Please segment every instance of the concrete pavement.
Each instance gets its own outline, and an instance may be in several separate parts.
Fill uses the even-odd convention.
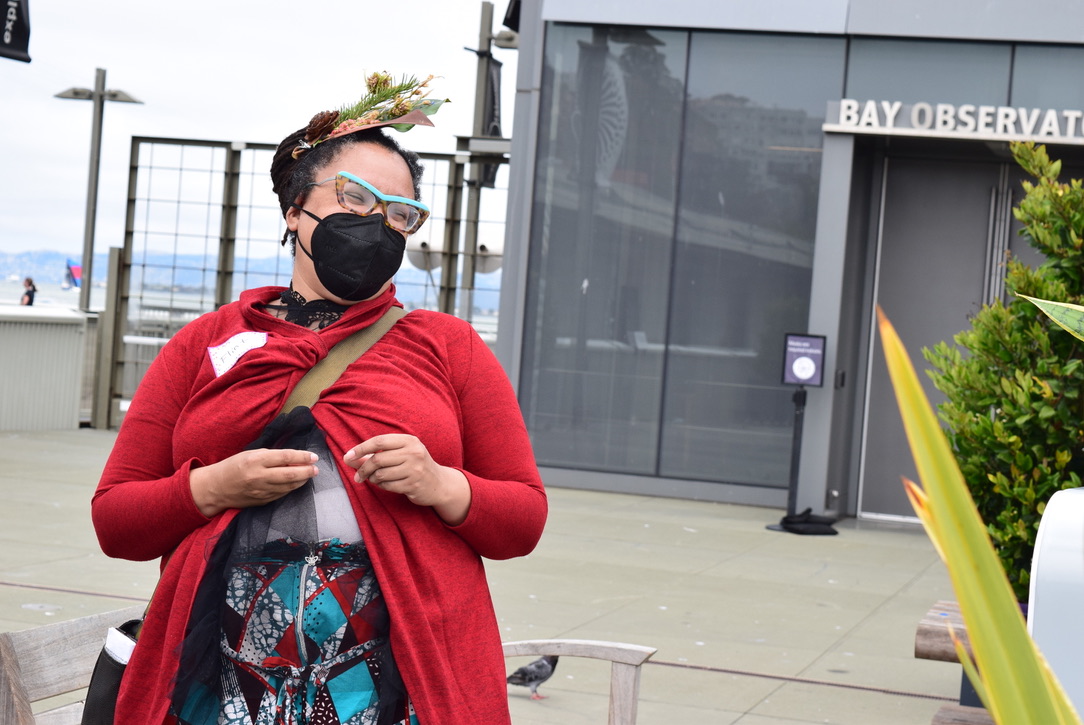
[[[568,638],[622,641],[659,648],[642,672],[639,724],[654,725],[690,722],[718,725],[797,725],[808,722],[847,725],[926,725],[940,706],[957,698],[960,666],[913,658],[916,622],[937,599],[954,599],[945,569],[919,526],[846,520],[836,525],[838,536],[801,536],[765,529],[783,515],[781,510],[551,488],[551,517],[536,552],[519,560],[486,563],[504,639]],[[89,518],[89,500],[115,436],[111,431],[0,432],[0,630],[18,629],[124,607],[147,598],[157,578],[157,564],[109,560],[98,549]],[[525,688],[509,688],[515,725],[581,725],[605,723],[610,668],[601,662],[563,658],[553,678],[540,689],[546,700],[531,701]],[[509,670],[528,661],[509,659]]]

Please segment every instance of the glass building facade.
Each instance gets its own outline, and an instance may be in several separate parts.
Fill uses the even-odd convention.
[[[698,32],[656,29],[632,31],[554,24],[547,33],[528,281],[521,401],[542,465],[777,487],[787,486],[794,413],[791,390],[781,384],[784,334],[804,331],[807,315],[825,102],[841,92],[846,49],[843,39]]]
[[[1082,86],[1065,83],[1084,58],[1081,47],[618,26],[547,22],[542,55],[518,385],[521,404],[541,466],[781,489],[788,487],[795,418],[794,388],[781,383],[785,334],[807,332],[827,103],[845,98],[1062,107],[1084,105]],[[1049,79],[1053,63],[1069,93]]]

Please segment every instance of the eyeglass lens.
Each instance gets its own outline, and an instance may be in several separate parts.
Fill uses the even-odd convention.
[[[405,232],[411,232],[419,223],[421,212],[418,208],[399,202],[386,202],[380,199],[368,188],[344,177],[339,177],[339,181],[342,185],[341,197],[348,209],[362,215],[369,215],[380,203],[384,208],[386,223],[393,228]]]

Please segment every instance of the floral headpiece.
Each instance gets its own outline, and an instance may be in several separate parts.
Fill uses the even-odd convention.
[[[426,98],[429,93],[428,84],[433,79],[432,75],[420,82],[414,77],[404,78],[395,84],[391,75],[386,72],[371,74],[366,80],[368,93],[356,103],[336,111],[324,111],[317,114],[310,120],[304,137],[291,154],[296,159],[307,150],[327,140],[358,131],[387,126],[402,132],[408,131],[415,125],[434,126],[428,117],[436,112],[446,100],[433,100]]]

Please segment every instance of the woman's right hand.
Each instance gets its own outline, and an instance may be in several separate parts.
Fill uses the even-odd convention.
[[[244,508],[263,505],[278,499],[302,485],[317,474],[317,454],[308,451],[291,449],[257,449],[243,451],[216,463],[192,469],[190,473],[190,484],[193,500],[203,515],[210,518],[229,508]]]

